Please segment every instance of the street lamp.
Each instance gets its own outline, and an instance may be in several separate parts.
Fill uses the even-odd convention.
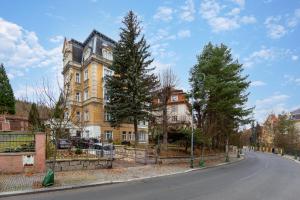
[[[192,101],[191,99],[192,103],[192,112],[191,110],[192,118],[191,124],[192,128],[191,141],[191,156],[190,167],[193,168],[194,168],[194,122],[193,124],[194,118],[194,108],[193,110],[194,104],[194,93],[192,89]],[[202,81],[204,82],[205,78],[205,74],[204,73],[200,73],[203,77]]]

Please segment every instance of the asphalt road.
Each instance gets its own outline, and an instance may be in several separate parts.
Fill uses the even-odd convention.
[[[2,199],[21,200],[34,200],[38,199],[45,200],[97,200],[101,199],[106,200],[192,200],[285,200],[300,200],[300,164],[290,160],[285,159],[275,155],[251,152],[253,153],[247,153],[247,158],[242,161],[228,165],[210,169],[200,170],[178,175],[149,179],[144,181],[140,181],[111,185],[93,187],[71,190],[36,194],[11,197]]]

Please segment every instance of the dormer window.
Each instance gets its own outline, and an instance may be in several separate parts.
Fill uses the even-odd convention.
[[[102,52],[103,58],[108,59],[106,60],[111,60],[112,62],[113,58],[112,52],[106,49],[103,49]]]
[[[80,74],[78,73],[76,73],[76,75],[75,79],[76,83],[80,83]]]
[[[176,95],[172,95],[171,98],[171,102],[177,102],[178,100],[178,96]]]

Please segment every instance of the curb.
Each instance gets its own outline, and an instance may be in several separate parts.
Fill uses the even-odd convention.
[[[63,186],[58,187],[44,188],[39,189],[23,190],[19,191],[7,192],[0,193],[0,198],[15,196],[26,195],[41,193],[52,192],[67,190],[77,189],[89,187],[95,187],[99,186],[116,184],[130,182],[145,180],[153,178],[157,178],[162,177],[175,175],[189,173],[189,172],[218,167],[237,163],[246,159],[244,155],[242,158],[233,162],[223,163],[211,166],[199,168],[190,169],[180,172],[176,172],[172,173],[146,177],[127,179],[129,180],[117,181],[97,182],[87,184]]]
[[[299,164],[300,164],[300,161],[293,158],[288,157],[284,156],[281,156],[286,159],[291,160]]]

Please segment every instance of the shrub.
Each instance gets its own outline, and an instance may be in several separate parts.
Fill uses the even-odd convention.
[[[75,154],[80,155],[78,154],[82,154],[82,149],[81,148],[77,148],[75,151]]]

